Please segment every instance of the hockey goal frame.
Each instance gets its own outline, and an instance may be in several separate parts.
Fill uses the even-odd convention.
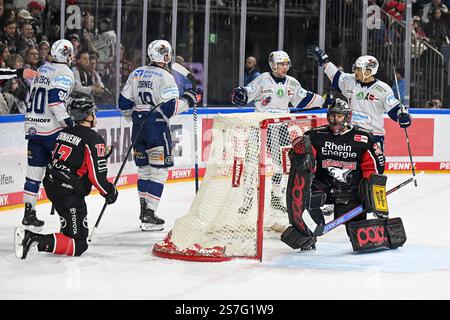
[[[174,251],[154,248],[158,245],[156,243],[151,253],[156,256],[162,258],[180,260],[199,262],[220,262],[229,261],[237,259],[243,259],[258,260],[262,263],[263,255],[264,225],[265,195],[266,191],[266,179],[268,172],[268,166],[266,162],[268,150],[268,127],[272,124],[289,121],[304,120],[308,120],[310,124],[310,128],[316,127],[318,122],[318,117],[315,115],[304,115],[290,115],[277,118],[268,118],[259,122],[259,128],[261,131],[261,136],[260,159],[258,167],[259,184],[257,193],[258,197],[257,204],[258,204],[256,225],[257,229],[256,234],[256,254],[252,256],[227,256],[219,254],[205,254],[199,255],[195,244],[193,247],[179,251],[174,246]],[[163,241],[170,240],[172,229],[166,236]],[[212,251],[222,247],[205,248]]]

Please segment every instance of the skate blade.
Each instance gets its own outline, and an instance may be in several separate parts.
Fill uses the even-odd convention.
[[[146,232],[156,231],[160,231],[164,230],[164,225],[157,225],[145,223],[141,223],[140,228],[141,231]]]
[[[21,228],[22,227],[17,227],[15,230],[14,240],[15,250],[15,254],[18,259],[23,259],[23,248],[22,244],[25,234],[25,229]]]

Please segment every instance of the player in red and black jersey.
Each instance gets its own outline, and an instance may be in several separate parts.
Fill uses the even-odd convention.
[[[373,134],[368,130],[356,125],[351,125],[351,109],[345,101],[337,99],[328,109],[327,116],[328,124],[323,126],[311,129],[302,136],[293,141],[293,147],[290,153],[291,165],[287,200],[289,217],[293,229],[282,236],[282,240],[292,247],[297,246],[304,250],[312,249],[316,240],[307,226],[303,213],[307,211],[316,224],[324,224],[324,204],[334,204],[334,218],[337,218],[354,208],[369,201],[367,193],[373,177],[382,177],[385,159],[382,151],[374,141]],[[366,220],[367,213],[363,213],[352,220]],[[387,218],[388,215],[373,211],[382,218]],[[300,234],[305,235],[304,239]]]
[[[47,195],[60,216],[61,226],[60,233],[55,233],[43,235],[19,228],[16,229],[15,238],[16,254],[18,258],[25,259],[31,246],[37,244],[38,250],[55,254],[63,254],[71,256],[80,256],[87,248],[88,229],[87,224],[87,207],[84,199],[90,192],[93,185],[110,205],[116,201],[118,193],[114,185],[107,180],[107,159],[111,152],[110,148],[106,147],[103,138],[92,129],[96,124],[95,105],[89,97],[80,97],[72,100],[69,106],[69,112],[77,126],[66,128],[60,132],[57,138],[52,161],[47,167],[44,184]]]

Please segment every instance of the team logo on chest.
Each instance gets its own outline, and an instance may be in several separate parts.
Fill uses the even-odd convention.
[[[278,91],[276,92],[278,97],[280,98],[284,97],[284,90],[280,88],[281,89],[276,90]]]

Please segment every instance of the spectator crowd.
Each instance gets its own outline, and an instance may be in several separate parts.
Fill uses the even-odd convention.
[[[43,65],[52,61],[50,50],[52,44],[60,38],[59,27],[59,13],[54,11],[60,9],[49,7],[46,0],[29,1],[24,7],[15,7],[10,4],[6,5],[4,0],[0,0],[0,68],[29,68],[36,70]],[[74,91],[91,96],[98,103],[115,104],[112,91],[115,87],[115,72],[116,68],[115,59],[116,34],[111,25],[111,20],[107,18],[99,19],[98,31],[95,27],[95,16],[88,12],[81,12],[81,30],[67,30],[65,37],[73,43],[75,56],[71,68],[75,75],[76,82]],[[0,81],[0,115],[7,114],[24,113],[29,95],[28,90],[31,83],[22,79],[15,78],[13,79]],[[129,74],[134,68],[134,64],[126,59],[125,49],[121,46],[120,64],[121,72],[120,87],[124,84]]]

